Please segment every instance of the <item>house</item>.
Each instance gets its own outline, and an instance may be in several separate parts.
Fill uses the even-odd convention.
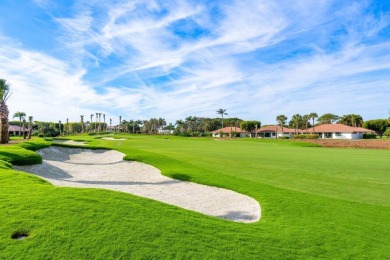
[[[375,131],[360,127],[353,127],[341,124],[325,124],[317,126],[307,129],[307,133],[310,133],[319,134],[319,138],[323,138],[344,139],[362,139],[364,133],[375,133]]]
[[[211,132],[212,136],[215,137],[246,137],[246,132],[241,129],[242,128],[231,126],[227,127],[225,127]]]
[[[13,125],[9,125],[8,128],[9,135],[18,136],[21,131],[22,134],[23,136],[23,126],[21,129],[20,126]],[[24,130],[24,132],[25,132],[27,136],[28,134],[30,129],[26,127]]]
[[[292,135],[296,133],[296,130],[285,127],[283,127],[283,130],[280,126],[276,125],[269,125],[271,126],[266,126],[262,127],[256,131],[256,136],[260,138],[281,138],[285,137],[292,138]],[[303,130],[297,130],[300,132]]]

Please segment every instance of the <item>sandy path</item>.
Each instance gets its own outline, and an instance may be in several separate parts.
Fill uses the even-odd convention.
[[[260,219],[261,212],[259,203],[252,198],[229,190],[176,180],[163,176],[157,168],[140,162],[122,161],[124,154],[111,150],[94,150],[75,148],[57,147],[53,146],[37,151],[45,159],[41,165],[21,166],[13,166],[17,169],[35,174],[55,185],[60,186],[87,188],[101,188],[129,193],[163,202],[208,215],[245,223],[255,222]]]

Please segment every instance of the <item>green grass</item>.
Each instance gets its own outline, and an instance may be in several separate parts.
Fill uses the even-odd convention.
[[[0,164],[0,258],[12,259],[17,258],[83,259],[98,258],[136,258],[259,259],[311,258],[342,259],[390,259],[389,247],[390,241],[390,150],[323,148],[286,140],[267,140],[241,139],[220,141],[162,136],[141,136],[125,135],[126,141],[108,141],[89,136],[80,136],[73,139],[89,140],[89,146],[113,148],[126,154],[126,159],[142,161],[158,167],[167,176],[231,189],[252,196],[260,202],[262,210],[261,221],[253,224],[241,224],[207,216],[129,194],[95,189],[82,189],[54,187],[48,183],[29,174],[12,170],[7,163]],[[11,235],[17,231],[29,233],[29,238],[20,241],[11,239]],[[24,153],[25,148],[15,147],[13,153]]]

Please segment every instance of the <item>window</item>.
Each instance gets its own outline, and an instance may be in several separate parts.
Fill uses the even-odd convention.
[[[332,138],[332,133],[325,133],[325,138]]]
[[[342,133],[340,132],[336,132],[336,136],[339,137],[343,136],[342,135]]]

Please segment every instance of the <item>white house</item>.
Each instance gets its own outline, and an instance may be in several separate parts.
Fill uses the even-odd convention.
[[[325,124],[317,126],[307,129],[307,133],[311,133],[318,134],[320,138],[344,139],[362,139],[364,133],[375,133],[375,131],[360,127],[353,127],[341,124]]]
[[[285,137],[292,138],[292,136],[295,132],[295,129],[291,129],[286,127],[283,127],[283,130],[280,126],[274,125],[269,125],[271,126],[266,126],[262,127],[256,131],[256,136],[260,138],[281,138]]]
[[[242,137],[246,137],[246,132],[241,129],[242,128],[231,126],[233,127],[229,126],[230,127],[225,127],[211,132],[212,136],[215,137],[233,137],[237,136]]]

